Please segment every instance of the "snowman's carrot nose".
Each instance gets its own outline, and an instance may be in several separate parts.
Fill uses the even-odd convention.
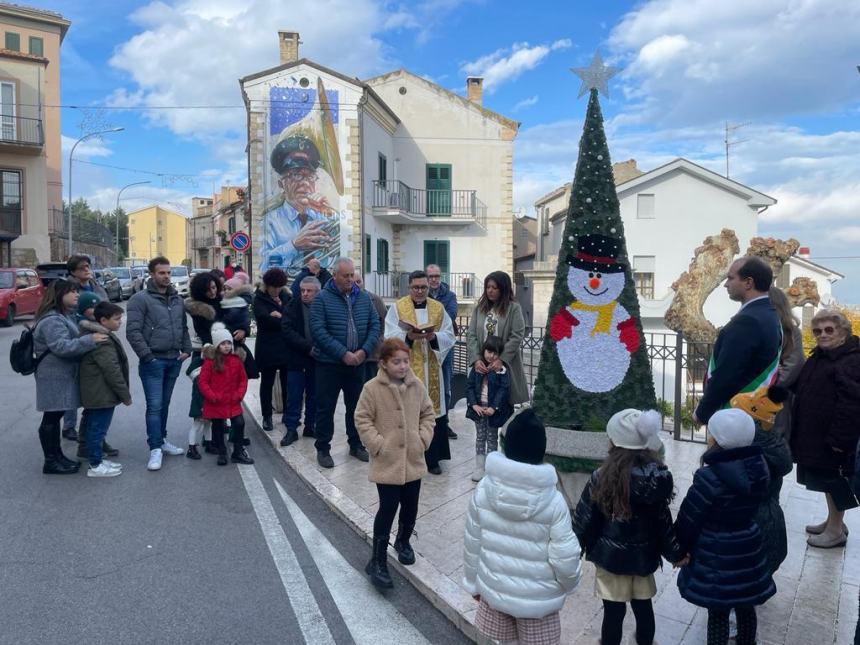
[[[600,284],[600,279],[598,278],[591,278],[589,282],[589,285],[591,289],[595,289],[599,288]]]

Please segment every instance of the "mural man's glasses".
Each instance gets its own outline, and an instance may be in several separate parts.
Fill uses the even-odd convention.
[[[309,170],[296,169],[294,170],[288,170],[284,175],[288,180],[295,181],[316,181],[316,172]]]

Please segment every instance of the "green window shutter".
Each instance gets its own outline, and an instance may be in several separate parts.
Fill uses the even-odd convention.
[[[31,36],[29,38],[29,54],[37,56],[44,56],[44,46],[43,39],[39,37]]]
[[[424,240],[424,264],[425,268],[429,264],[435,264],[439,266],[443,274],[448,274],[450,269],[449,254],[449,247],[450,243],[448,241],[430,240]]]
[[[370,234],[365,234],[364,245],[363,261],[363,265],[361,269],[362,274],[368,272],[371,265],[371,238]]]
[[[378,180],[381,182],[387,182],[387,161],[386,156],[380,153],[378,160]]]
[[[388,272],[389,260],[389,248],[387,240],[381,238],[377,240],[377,265],[376,270],[380,273],[384,273]]]
[[[5,49],[15,51],[20,51],[20,34],[12,32],[5,32]]]
[[[451,209],[452,168],[451,164],[426,164],[426,182],[427,200],[426,215],[450,215]]]

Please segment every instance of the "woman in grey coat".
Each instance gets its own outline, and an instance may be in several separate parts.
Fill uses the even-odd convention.
[[[43,413],[42,421],[38,431],[45,459],[43,474],[70,474],[79,471],[79,462],[68,459],[63,455],[60,445],[60,426],[65,410],[80,408],[78,372],[81,357],[96,346],[109,340],[106,334],[96,333],[80,338],[78,326],[74,317],[78,299],[78,286],[69,280],[61,279],[53,282],[47,291],[37,312],[33,337],[35,355],[41,359],[35,372],[37,410]]]
[[[505,364],[509,367],[510,385],[510,405],[528,402],[529,392],[521,355],[521,344],[525,334],[525,322],[521,307],[514,299],[511,278],[506,272],[497,271],[485,276],[483,293],[471,314],[467,336],[468,361],[479,373],[484,374],[490,369],[497,371]],[[487,337],[495,335],[501,338],[504,343],[504,349],[495,366],[484,366],[481,349]]]

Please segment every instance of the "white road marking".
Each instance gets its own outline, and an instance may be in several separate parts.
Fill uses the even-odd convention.
[[[260,479],[254,467],[239,465],[238,469],[270,552],[306,643],[314,645],[334,645],[334,640],[323,615],[310,589],[295,555]]]
[[[341,554],[311,522],[275,479],[275,485],[310,552],[339,610],[357,645],[371,644],[381,645],[410,643],[410,645],[429,644],[428,640],[416,629],[406,617],[402,614],[375,589],[363,573],[356,571]],[[369,558],[370,550],[369,544],[367,548]]]

